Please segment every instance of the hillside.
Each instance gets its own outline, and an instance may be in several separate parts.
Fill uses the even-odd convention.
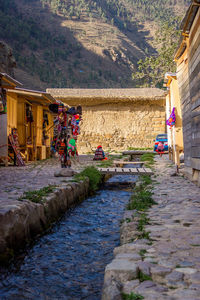
[[[107,88],[132,87],[145,84],[137,78],[132,79],[132,74],[137,73],[138,60],[144,61],[145,57],[155,55],[161,46],[155,39],[156,34],[161,25],[168,23],[176,29],[190,1],[186,0],[159,0],[155,1],[151,0],[121,0],[117,2],[113,0],[35,0],[0,0],[0,21],[1,27],[0,38],[12,48],[17,64],[15,75],[18,80],[23,82],[26,87],[41,89],[48,87],[97,88]]]

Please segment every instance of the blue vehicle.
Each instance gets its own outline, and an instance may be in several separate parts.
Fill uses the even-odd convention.
[[[154,149],[154,151],[156,151],[158,146],[158,144],[160,141],[164,142],[164,150],[162,151],[168,151],[168,139],[167,134],[158,134],[155,140]]]

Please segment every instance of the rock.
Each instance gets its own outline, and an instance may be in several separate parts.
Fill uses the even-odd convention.
[[[123,287],[122,292],[126,294],[130,294],[137,286],[139,286],[140,283],[139,280],[130,280],[132,281],[125,282],[124,286]]]
[[[193,273],[190,277],[191,282],[193,283],[200,284],[200,272],[195,272],[197,273]]]
[[[138,252],[142,249],[148,250],[147,249],[151,247],[145,244],[142,244],[134,242],[135,243],[131,243],[125,244],[119,247],[116,247],[114,250],[114,255],[116,255],[120,253],[125,253]]]
[[[127,259],[114,259],[111,263],[106,266],[105,273],[105,277],[104,277],[106,281],[109,280],[114,279],[118,281],[123,283],[134,279],[137,277],[137,270],[138,272],[137,264]]]
[[[197,270],[192,268],[176,268],[175,271],[180,272],[185,274],[189,274],[189,275],[193,274],[197,272]]]
[[[153,265],[154,264],[149,264],[151,263],[141,261],[141,262],[138,263],[138,267],[140,271],[144,274],[149,276],[151,275],[150,270],[150,269]]]
[[[165,282],[164,278],[167,274],[171,272],[171,270],[172,269],[161,266],[154,266],[156,267],[151,267],[151,269],[150,269],[153,281],[155,281],[159,283],[163,283]]]
[[[128,222],[124,223],[123,224],[120,229],[120,243],[123,244],[129,243],[131,242],[138,237],[139,232],[137,230],[137,223],[135,222],[126,223]]]
[[[152,281],[148,280],[143,282],[139,285],[138,290],[148,289],[157,286],[155,285],[157,284]]]
[[[194,290],[190,289],[181,289],[179,290],[178,290],[173,293],[174,299],[187,300],[199,300],[199,291]]]
[[[117,254],[115,258],[118,259],[127,259],[131,261],[137,261],[141,260],[141,256],[139,254],[135,253],[120,253],[118,254]]]
[[[170,283],[178,282],[179,281],[183,279],[184,274],[180,272],[174,271],[173,272],[167,275],[166,278],[169,282]]]
[[[0,72],[4,72],[14,77],[14,69],[16,66],[16,62],[11,49],[5,42],[1,41],[0,42]]]
[[[104,283],[104,284],[102,292],[101,300],[122,300],[121,293],[122,285],[117,281],[111,278],[111,279],[106,280],[105,278]]]
[[[69,168],[64,168],[60,170],[55,172],[54,175],[56,177],[71,177],[77,173],[73,170]]]

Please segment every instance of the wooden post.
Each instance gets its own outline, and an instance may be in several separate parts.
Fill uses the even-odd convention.
[[[175,162],[177,173],[179,173],[180,163],[179,151],[180,152],[178,145],[175,145]]]
[[[170,145],[168,150],[169,154],[169,160],[172,160],[172,149]]]

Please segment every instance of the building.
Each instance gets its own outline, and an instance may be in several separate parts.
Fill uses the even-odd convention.
[[[7,89],[7,134],[10,135],[12,128],[17,128],[19,145],[21,154],[24,156],[26,161],[31,161],[39,159],[39,160],[48,158],[50,155],[50,146],[51,140],[53,136],[53,115],[49,110],[48,105],[55,102],[55,99],[49,94],[45,92],[30,90],[19,88],[13,89]]]
[[[177,66],[177,77],[180,95],[181,107],[182,111],[183,129],[184,151],[185,173],[190,179],[196,182],[200,185],[200,0],[193,0],[190,5],[181,26],[182,34],[179,45],[175,55],[175,59]]]
[[[83,120],[81,126],[81,132],[78,138],[78,145],[82,153],[93,152],[100,143],[105,150],[119,151],[117,150],[126,150],[132,148],[143,148],[148,147],[153,148],[154,140],[157,134],[166,132],[165,119],[165,92],[156,88],[136,88],[134,89],[48,89],[47,92],[51,94],[54,98],[63,102],[71,106],[81,105],[83,108]]]
[[[8,74],[0,72],[0,161],[4,163],[6,166],[8,163],[8,147],[7,128],[7,112],[6,89],[10,89],[11,90],[16,88],[16,86],[21,86],[22,84],[11,77]]]
[[[170,159],[172,159],[177,166],[178,168],[180,165],[180,154],[183,153],[183,141],[182,120],[182,115],[180,102],[180,98],[178,84],[176,73],[171,73],[169,72],[165,74],[165,82],[164,86],[167,87],[166,102],[166,119],[169,119],[172,111],[174,108],[176,119],[175,125],[170,128],[170,126],[167,126],[168,143],[169,149],[169,155]]]
[[[57,101],[52,96],[45,92],[29,90],[19,87],[21,84],[6,74],[4,73],[0,73],[1,94],[0,103],[0,161],[7,165],[9,160],[14,160],[14,151],[9,145],[8,136],[15,130],[18,136],[18,147],[21,155],[26,162],[38,159],[47,159],[50,155],[50,145],[53,134],[53,115],[49,110],[48,105]]]

